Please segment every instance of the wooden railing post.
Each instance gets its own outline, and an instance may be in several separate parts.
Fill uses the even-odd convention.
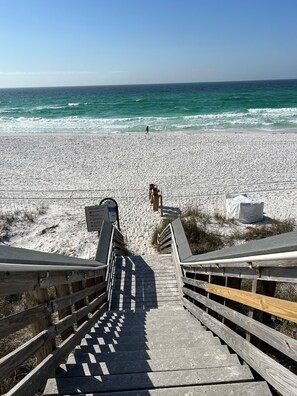
[[[38,289],[34,291],[30,291],[26,293],[26,302],[29,307],[33,307],[40,304],[45,302],[49,302],[49,297],[47,289]],[[44,330],[48,329],[52,324],[51,314],[49,311],[48,315],[38,319],[38,320],[31,324],[31,328],[32,330],[33,336],[37,335]],[[54,339],[53,339],[46,342],[36,353],[37,364],[43,360],[52,352],[55,347],[55,343]]]
[[[257,293],[257,285],[258,281],[259,280],[256,279],[252,280],[251,292],[253,293]],[[253,318],[254,316],[254,310],[253,308],[249,308],[248,315],[249,318]],[[252,341],[252,337],[250,332],[246,332],[246,340],[250,342]]]
[[[153,190],[155,186],[154,184],[149,184],[149,199],[152,204],[153,201],[153,197],[152,199],[153,191]]]
[[[270,297],[274,297],[275,295],[276,286],[276,282],[272,281],[261,280],[260,283],[261,290],[261,294],[263,294]],[[263,313],[262,323],[266,325],[270,325],[271,321],[271,314],[264,312]]]
[[[55,287],[56,293],[57,298],[65,296],[72,294],[70,292],[70,288],[68,284],[63,284],[65,285],[59,285]],[[68,307],[63,308],[60,310],[58,312],[59,319],[62,319],[72,314],[71,306],[66,306]],[[74,328],[72,324],[70,327],[62,332],[61,335],[62,340],[64,340],[68,338],[74,331]]]
[[[153,211],[158,211],[159,205],[159,192],[157,188],[154,188],[153,191]]]
[[[81,290],[85,287],[85,281],[79,281],[77,282],[73,282],[72,285],[72,290],[73,292],[77,292]],[[76,310],[78,310],[83,307],[87,304],[85,299],[82,299],[74,304],[75,311]],[[77,325],[78,327],[82,324],[88,319],[87,317],[83,317],[77,321]]]
[[[241,289],[241,280],[240,278],[236,278],[226,277],[226,286],[232,288],[237,289]],[[225,298],[224,301],[224,305],[236,311],[238,311],[238,306],[240,305],[236,302]],[[233,330],[237,329],[236,328],[236,324],[235,323],[223,318],[224,319],[223,322],[224,323],[230,328]]]

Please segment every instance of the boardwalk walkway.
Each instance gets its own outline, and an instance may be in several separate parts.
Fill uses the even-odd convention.
[[[115,271],[110,312],[106,312],[70,356],[66,364],[60,366],[56,378],[48,380],[44,395],[173,395],[202,395],[206,396],[229,395],[257,395],[266,396],[271,395],[266,382],[256,382],[248,366],[241,364],[237,356],[229,351],[226,345],[222,345],[219,339],[204,327],[180,305],[175,271],[171,256],[141,256],[118,257]]]

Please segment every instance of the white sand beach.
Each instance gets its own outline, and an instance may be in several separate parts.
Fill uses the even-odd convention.
[[[102,198],[111,197],[118,201],[121,228],[126,238],[128,246],[135,254],[151,254],[150,238],[154,227],[161,219],[159,212],[153,212],[148,199],[148,187],[150,183],[156,183],[162,192],[165,213],[190,206],[197,205],[209,211],[224,211],[224,194],[245,192],[251,199],[263,201],[266,216],[274,218],[297,218],[297,134],[291,133],[252,132],[232,133],[223,132],[203,133],[152,133],[148,138],[145,134],[75,135],[56,136],[52,135],[0,136],[1,181],[0,186],[0,209],[2,213],[12,212],[19,209],[29,211],[42,205],[46,207],[45,213],[36,217],[33,222],[20,222],[12,228],[10,238],[6,243],[15,246],[88,258],[93,258],[96,250],[97,233],[88,233],[86,228],[84,207],[99,203]]]

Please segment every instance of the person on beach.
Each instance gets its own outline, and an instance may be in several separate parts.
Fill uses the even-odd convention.
[[[146,135],[149,135],[149,128],[150,127],[146,126]]]

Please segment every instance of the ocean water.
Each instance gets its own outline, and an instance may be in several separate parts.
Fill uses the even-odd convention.
[[[250,131],[257,130],[272,131],[297,130],[297,80],[209,83],[169,84],[147,85],[42,88],[10,89],[0,89],[0,135],[19,134],[69,134],[145,132],[145,127],[149,126],[150,131],[166,132],[183,131],[193,132],[220,131]]]

